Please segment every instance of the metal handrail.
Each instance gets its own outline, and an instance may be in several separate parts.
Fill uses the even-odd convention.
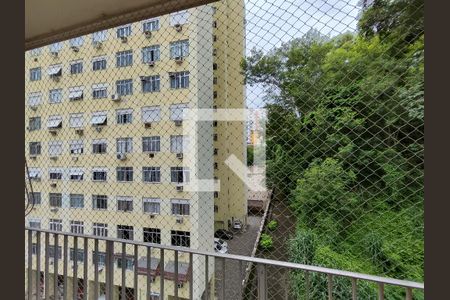
[[[260,258],[231,254],[225,254],[175,246],[149,243],[131,240],[82,234],[77,234],[68,232],[64,232],[26,227],[25,230],[76,237],[98,240],[102,240],[107,242],[120,243],[124,243],[132,245],[142,246],[165,250],[182,252],[210,257],[235,260],[255,263],[258,264],[282,267],[297,270],[314,272],[350,278],[352,279],[363,280],[374,282],[381,284],[386,284],[405,288],[418,289],[424,290],[424,283],[378,276],[329,268],[275,260]]]

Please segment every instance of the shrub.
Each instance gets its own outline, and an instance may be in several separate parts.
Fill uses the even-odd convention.
[[[267,234],[263,233],[264,234],[261,234],[260,242],[259,243],[260,247],[264,250],[268,250],[272,249],[273,245],[273,241],[271,236]]]
[[[267,227],[270,231],[274,231],[278,226],[278,224],[276,220],[272,220],[268,223]]]

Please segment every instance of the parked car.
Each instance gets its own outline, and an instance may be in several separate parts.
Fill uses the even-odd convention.
[[[225,241],[219,238],[214,238],[214,242],[220,244],[220,245],[228,248],[228,243]]]
[[[215,252],[218,252],[222,254],[226,254],[228,251],[228,247],[223,244],[222,244],[215,239],[214,242],[214,248]]]
[[[215,238],[219,238],[225,240],[231,240],[233,237],[233,233],[227,230],[221,229],[220,229],[216,231],[214,235]]]

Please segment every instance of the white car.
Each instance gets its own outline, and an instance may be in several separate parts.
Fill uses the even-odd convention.
[[[215,238],[214,241],[214,248],[215,252],[216,252],[224,254],[228,253],[228,247],[227,243],[220,239]]]

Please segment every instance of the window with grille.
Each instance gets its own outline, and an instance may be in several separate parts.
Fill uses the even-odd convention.
[[[92,251],[92,258],[93,264],[97,263],[100,266],[104,266],[106,262],[106,252],[100,252]]]
[[[84,145],[83,140],[73,140],[69,142],[70,153],[73,154],[81,154],[83,153]]]
[[[70,194],[69,196],[70,208],[84,208],[84,195],[82,194]]]
[[[171,245],[174,246],[186,247],[190,247],[190,232],[185,231],[181,231],[171,230]]]
[[[104,237],[108,236],[108,225],[103,223],[93,223],[93,235],[95,236],[99,236]]]
[[[41,103],[42,97],[42,93],[40,92],[32,92],[28,94],[28,105],[31,107],[36,107]]]
[[[34,193],[29,193],[28,196],[30,203],[30,204],[39,205],[41,204],[41,193],[39,192],[32,192]]]
[[[30,142],[29,145],[29,151],[30,155],[40,155],[41,153],[41,143],[39,142]]]
[[[60,193],[50,193],[49,196],[49,205],[52,207],[62,207],[62,194]]]
[[[187,136],[179,135],[174,135],[170,136],[170,151],[173,153],[182,153],[186,151],[187,151],[189,141]]]
[[[141,77],[142,92],[145,93],[155,92],[159,92],[160,90],[160,77],[159,75],[156,75],[152,76],[145,76]]]
[[[172,199],[171,202],[171,209],[172,215],[189,215],[190,213],[190,204],[188,200],[180,199]]]
[[[144,63],[148,63],[158,61],[160,60],[160,45],[153,45],[151,46],[150,46],[142,48],[142,62]]]
[[[40,229],[41,227],[41,220],[39,219],[29,219],[29,223],[28,221],[29,227],[34,228]]]
[[[188,105],[183,103],[179,104],[174,104],[170,106],[170,119],[173,121],[179,121],[183,120],[184,116],[184,112],[187,108],[188,110]]]
[[[117,34],[117,38],[121,38],[130,36],[132,32],[132,29],[131,24],[129,24],[117,28],[116,33]]]
[[[117,181],[122,182],[128,182],[133,181],[133,167],[117,167],[116,170],[117,177]]]
[[[78,86],[74,87],[69,87],[69,100],[72,101],[80,100],[84,98],[84,87],[82,86]]]
[[[37,180],[41,179],[41,170],[40,168],[30,167],[29,166],[27,174],[29,179],[32,180]]]
[[[103,31],[94,32],[92,35],[92,39],[93,43],[106,41],[107,39],[107,35],[108,31],[106,30],[101,30]]]
[[[116,53],[116,67],[122,67],[131,66],[133,63],[133,54],[132,50],[128,50],[126,51],[121,51]]]
[[[116,152],[119,153],[131,153],[132,151],[132,138],[118,138],[116,141]]]
[[[189,172],[190,174],[189,168],[185,167],[171,167],[171,182],[174,183],[180,183],[189,182]]]
[[[57,53],[61,51],[63,47],[63,43],[61,42],[55,42],[57,43],[50,44],[49,47],[49,51],[52,53]]]
[[[188,56],[189,52],[189,40],[180,40],[182,41],[171,42],[170,45],[170,58],[173,59],[179,59]]]
[[[156,183],[160,183],[161,181],[160,167],[143,167],[143,181],[145,182]]]
[[[62,231],[62,220],[60,219],[50,219],[49,224],[49,229],[55,231]]]
[[[117,124],[127,124],[132,123],[132,116],[133,110],[131,109],[122,109],[116,111],[116,118]]]
[[[120,80],[116,81],[116,93],[122,96],[129,95],[133,94],[133,84],[132,79],[127,79],[125,80]]]
[[[143,241],[146,242],[150,243],[161,244],[161,230],[157,228],[143,228]]]
[[[62,178],[63,170],[60,168],[50,168],[49,171],[49,176],[50,180],[61,180]]]
[[[133,240],[134,235],[133,226],[123,225],[117,225],[117,238],[122,239]]]
[[[74,61],[70,63],[70,74],[79,74],[83,72],[83,62],[81,61]]]
[[[178,25],[182,25],[187,23],[189,18],[189,12],[186,10],[182,10],[184,11],[181,11],[173,13],[170,14],[170,25],[173,26]]]
[[[84,173],[83,169],[79,168],[70,168],[69,171],[69,179],[72,181],[82,181],[84,177]]]
[[[93,209],[106,210],[107,208],[107,201],[108,199],[106,195],[92,195],[93,207]]]
[[[92,145],[92,153],[97,154],[103,154],[107,152],[107,141],[105,140],[93,140]]]
[[[71,233],[80,234],[84,234],[84,222],[80,221],[71,221],[70,223],[70,227]]]
[[[62,89],[53,89],[49,91],[49,103],[53,104],[57,103],[61,103],[62,101]]]
[[[29,131],[33,131],[40,130],[41,128],[41,117],[31,117],[30,119],[29,117],[29,122],[28,129]]]
[[[97,57],[93,59],[92,64],[92,70],[94,71],[105,70],[107,66],[107,64],[106,57]]]
[[[117,197],[117,210],[120,211],[129,212],[133,211],[133,199],[130,197]]]
[[[171,73],[169,74],[170,80],[170,88],[173,89],[178,89],[189,88],[189,71],[185,71],[181,72],[177,72]]]
[[[160,23],[159,18],[154,18],[156,19],[151,19],[143,21],[142,26],[143,24],[143,31],[146,32],[156,31],[159,30],[160,26]]]
[[[129,256],[125,256],[125,260],[124,258],[125,264],[125,269],[129,270],[133,270],[134,266],[134,260],[133,258]],[[117,264],[117,268],[123,269],[122,268],[122,267],[124,263],[122,258],[120,254],[118,254],[118,256],[116,259]]]
[[[50,156],[58,156],[62,154],[63,148],[63,142],[61,141],[50,141],[48,145],[48,152]]]
[[[92,85],[92,95],[93,99],[100,99],[107,98],[107,89],[108,85],[106,83],[102,83],[100,84],[96,84]]]
[[[144,213],[155,214],[160,214],[160,206],[161,200],[156,198],[143,198],[143,209]]]
[[[70,47],[81,47],[83,45],[84,41],[84,37],[80,36],[82,37],[78,37],[70,39],[69,42]]]
[[[158,136],[152,136],[150,137],[143,137],[142,140],[142,151],[144,152],[148,152],[152,153],[156,152],[160,152],[160,137]]]
[[[56,249],[55,245],[49,245],[48,247],[48,251],[49,257],[55,259],[57,257],[59,259],[63,258],[62,257],[62,247],[60,246],[59,245]]]
[[[107,179],[107,169],[103,168],[94,168],[92,174],[92,180],[95,181],[106,181]]]
[[[84,262],[84,250],[82,249],[77,249],[76,253],[74,248],[70,248],[70,250],[69,257],[71,261],[74,261],[76,257],[76,261],[79,262]]]
[[[31,68],[30,71],[30,81],[36,81],[41,80],[41,68],[39,67],[35,68]]]
[[[150,107],[143,107],[141,113],[142,118],[142,122],[147,124],[148,123],[159,122],[161,119],[161,115],[160,117],[161,112],[161,108],[158,106],[154,106]]]
[[[75,114],[70,114],[69,121],[69,127],[74,128],[83,128],[84,126],[84,120],[83,113],[77,113]]]

